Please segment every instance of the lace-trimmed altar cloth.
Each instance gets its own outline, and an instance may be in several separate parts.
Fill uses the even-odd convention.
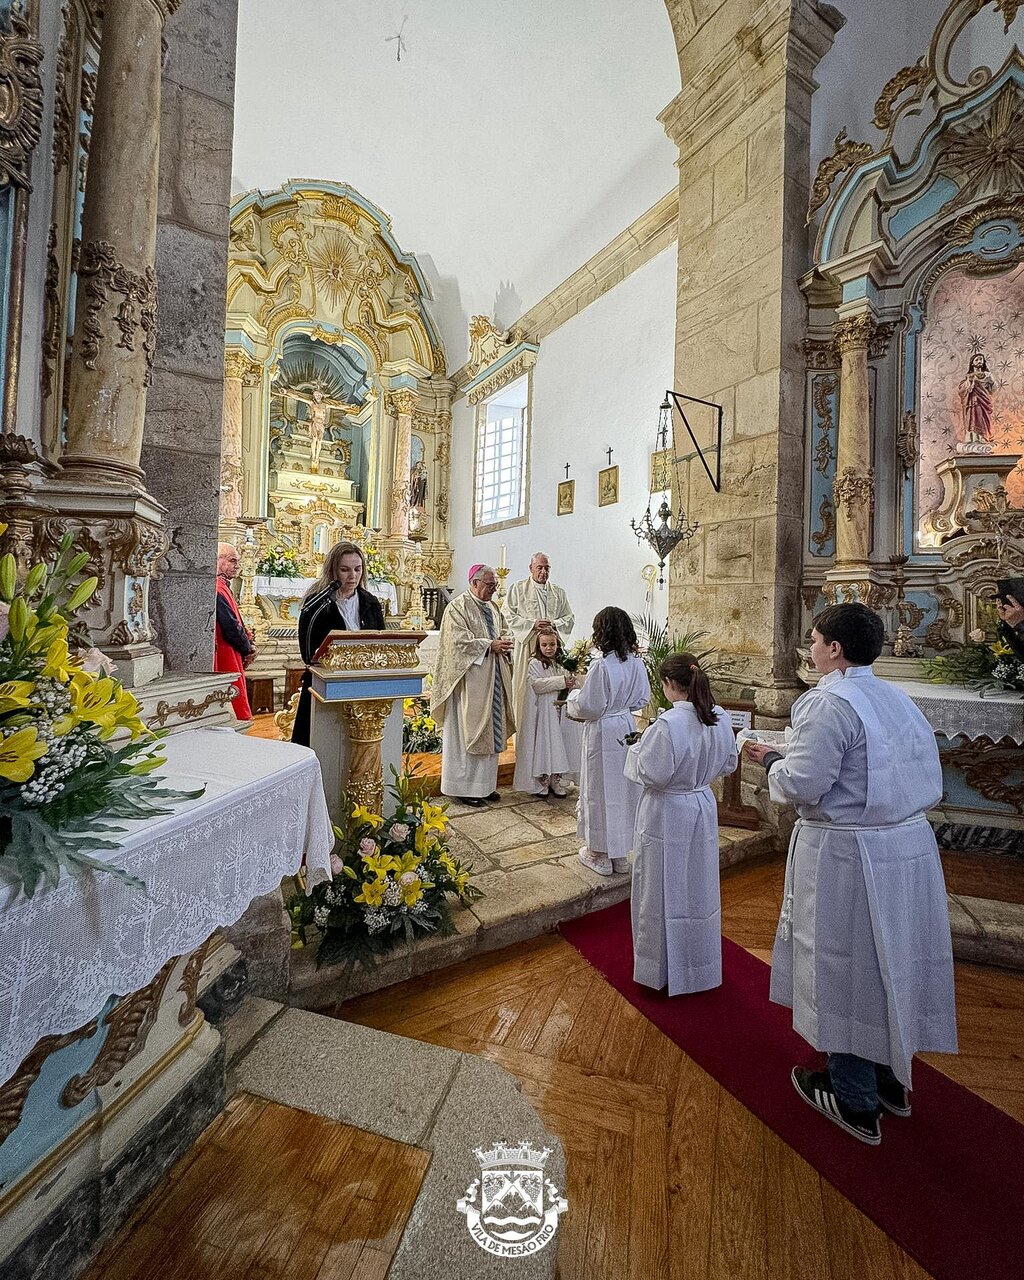
[[[1024,695],[1011,692],[987,693],[983,696],[978,692],[953,685],[936,685],[924,681],[896,680],[896,684],[908,694],[924,715],[935,733],[951,739],[962,736],[972,742],[984,737],[996,742],[1007,737],[1018,745],[1024,745]]]
[[[330,876],[329,858],[334,842],[318,760],[310,749],[289,743],[250,738],[230,730],[196,729],[170,736],[163,745],[168,761],[159,773],[169,785],[184,790],[206,785],[204,797],[181,803],[170,816],[121,824],[126,831],[119,848],[95,854],[143,879],[147,891],[134,889],[110,875],[88,875],[80,881],[65,876],[55,889],[43,888],[30,900],[0,885],[0,1083],[8,1080],[41,1036],[75,1031],[100,1012],[111,994],[125,995],[146,986],[170,958],[192,952],[219,927],[236,922],[254,899],[271,892],[306,859],[310,884]]]

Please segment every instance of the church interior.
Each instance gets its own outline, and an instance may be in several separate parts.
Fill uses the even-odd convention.
[[[1008,580],[1024,592],[1024,1],[1009,0],[607,0],[361,4],[348,0],[0,0],[0,1097],[0,1280],[419,1280],[516,1275],[574,1280],[991,1280],[1022,1274],[1024,1219],[1024,624]],[[885,630],[873,671],[924,724],[943,794],[925,809],[944,879],[959,1051],[917,1054],[909,1110],[881,1114],[882,1144],[869,1152],[804,1106],[786,1075],[825,1051],[768,992],[792,888],[799,815],[772,790],[798,702],[828,687],[811,648],[823,610],[866,605]],[[780,746],[768,771],[745,751],[713,785],[723,977],[717,989],[670,996],[632,981],[639,843],[603,869],[579,857],[584,783],[521,788],[523,673],[545,627],[566,663],[556,722],[567,726],[608,605],[631,618],[651,688],[622,750],[658,728],[660,660],[692,652],[741,739]],[[349,617],[310,642],[304,602],[340,592],[335,549],[362,565],[357,596],[379,603],[383,627]],[[489,671],[482,722],[496,783],[452,786],[452,752],[471,753],[455,692]],[[470,658],[447,638],[475,597],[488,622]],[[897,751],[889,787],[915,776]],[[541,601],[516,630],[523,597]]]

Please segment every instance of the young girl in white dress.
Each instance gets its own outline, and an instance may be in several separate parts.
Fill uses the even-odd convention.
[[[552,630],[536,633],[531,642],[521,723],[518,727],[516,739],[516,764],[513,785],[514,791],[540,795],[553,794],[561,798],[569,793],[563,777],[571,772],[570,760],[566,750],[557,700],[560,691],[575,688],[575,679],[559,664],[560,646],[557,633]]]
[[[643,788],[636,819],[631,905],[635,982],[659,990],[667,986],[669,995],[706,990],[722,984],[721,920],[717,804],[709,785],[715,778],[735,771],[738,761],[735,737],[728,714],[715,704],[708,680],[694,655],[673,653],[661,664],[662,687],[673,708],[662,713],[628,752],[624,774]]]
[[[602,656],[590,664],[582,689],[570,693],[566,706],[570,714],[584,723],[577,833],[584,843],[578,858],[589,869],[601,875],[627,872],[640,787],[623,775],[628,737],[636,731],[634,715],[650,702],[650,685],[644,663],[639,657],[635,631],[627,613],[613,606],[600,610],[593,621],[593,644]]]

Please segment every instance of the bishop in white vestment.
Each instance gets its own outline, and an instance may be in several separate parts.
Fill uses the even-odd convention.
[[[527,686],[527,670],[530,660],[530,643],[533,635],[547,624],[556,631],[563,646],[568,644],[571,637],[575,619],[563,589],[549,582],[550,562],[545,553],[535,553],[530,562],[530,577],[511,585],[505,603],[505,612],[515,643],[513,658],[513,705],[516,724],[522,723],[523,702]]]
[[[441,790],[443,794],[476,805],[499,798],[496,790],[499,756],[515,726],[511,709],[512,687],[509,659],[512,641],[499,608],[491,602],[498,583],[493,568],[476,564],[470,571],[470,590],[452,599],[442,618],[431,695],[431,715],[442,730],[442,761]]]

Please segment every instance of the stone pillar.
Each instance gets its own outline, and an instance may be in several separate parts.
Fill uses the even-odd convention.
[[[388,393],[385,402],[388,412],[397,418],[393,467],[390,494],[388,535],[390,539],[405,539],[408,535],[408,489],[411,466],[412,422],[417,402],[417,395],[413,390],[404,389]]]
[[[868,364],[868,349],[875,325],[869,314],[864,313],[838,321],[834,332],[841,357],[841,380],[836,469],[833,490],[836,519],[836,569],[844,569],[867,565],[871,551],[873,518],[875,500],[874,471],[872,465]]]
[[[241,350],[234,349],[226,351],[223,401],[219,517],[221,525],[238,526],[243,514],[248,514],[243,499],[245,490],[243,430],[243,409],[244,387],[253,385],[258,377],[260,366]]]
[[[85,194],[76,309],[77,320],[71,366],[67,444],[61,461],[69,477],[89,483],[141,485],[144,478],[140,465],[147,388],[150,382],[156,341],[156,289],[155,262],[161,91],[161,40],[164,21],[181,0],[105,0],[102,53],[97,81],[90,154],[90,180]]]
[[[660,116],[669,135],[678,144],[680,193],[675,390],[723,405],[722,493],[714,493],[698,459],[681,470],[682,497],[688,518],[701,522],[700,534],[671,558],[669,617],[673,628],[710,630],[731,666],[730,677],[720,683],[725,696],[753,691],[761,715],[783,718],[802,687],[797,678],[797,648],[800,638],[804,361],[801,345],[808,312],[798,283],[810,263],[805,218],[810,188],[810,111],[814,69],[831,45],[843,18],[828,4],[802,0],[666,0],[679,51],[682,91]]]

